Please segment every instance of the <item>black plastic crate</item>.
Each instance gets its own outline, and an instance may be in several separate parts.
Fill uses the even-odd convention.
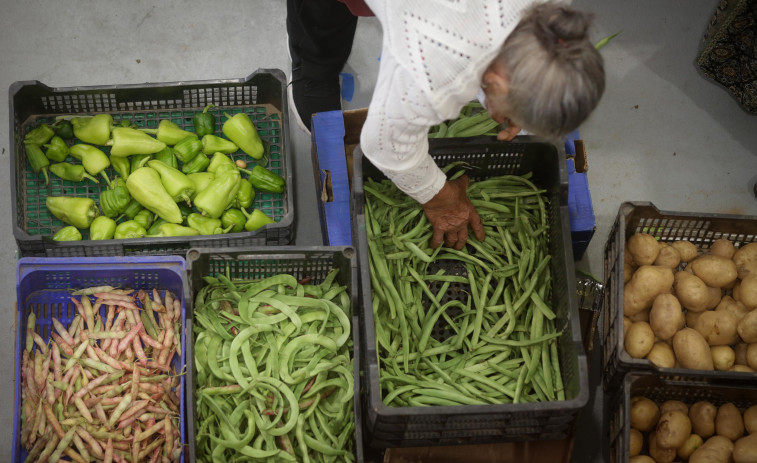
[[[299,280],[309,277],[313,284],[320,283],[332,269],[338,269],[337,282],[348,287],[351,305],[354,377],[355,393],[353,399],[355,426],[355,461],[361,463],[365,461],[363,450],[363,424],[359,390],[362,357],[359,324],[355,313],[358,301],[358,280],[357,257],[353,247],[338,247],[316,246],[300,247],[294,246],[237,248],[193,248],[188,251],[186,257],[190,293],[187,318],[190,328],[187,335],[189,339],[187,351],[188,364],[192,366],[187,371],[189,386],[186,392],[188,423],[189,462],[195,463],[196,409],[194,393],[196,386],[196,366],[194,360],[194,337],[192,329],[195,299],[199,290],[206,285],[202,277],[223,274],[233,278],[256,279],[284,273],[292,275]]]
[[[624,257],[626,240],[635,233],[648,233],[663,242],[671,243],[678,240],[690,240],[701,252],[706,251],[715,240],[722,238],[729,239],[737,248],[746,244],[757,241],[757,217],[719,214],[661,211],[649,202],[623,202],[605,244],[604,257],[604,302],[605,312],[602,329],[602,340],[605,390],[613,390],[620,386],[625,374],[631,372],[651,371],[667,377],[694,376],[710,382],[729,382],[735,380],[756,380],[757,376],[753,373],[693,370],[680,368],[659,368],[646,359],[636,359],[629,356],[624,349],[623,315]]]
[[[365,377],[363,387],[366,443],[377,448],[446,445],[544,440],[557,440],[569,437],[579,413],[589,400],[587,360],[582,345],[576,296],[576,287],[567,202],[567,173],[564,153],[557,147],[540,139],[528,136],[516,138],[513,142],[499,142],[493,137],[430,140],[430,153],[440,167],[459,161],[466,161],[470,166],[467,173],[472,181],[499,175],[534,173],[532,180],[539,188],[544,188],[551,204],[549,211],[550,270],[553,284],[551,305],[556,314],[556,326],[564,332],[558,341],[559,361],[567,400],[536,403],[414,407],[390,407],[383,404],[379,381],[379,369],[372,301],[363,185],[365,179],[379,180],[386,177],[364,157],[359,147],[355,150],[353,182],[354,240],[357,244],[360,263],[361,290]]]
[[[51,88],[37,81],[14,82],[9,91],[11,198],[13,205],[13,231],[21,256],[41,256],[184,255],[190,247],[220,247],[274,245],[289,245],[294,239],[293,168],[290,151],[286,75],[278,69],[259,69],[248,77],[235,80],[212,80],[124,85]],[[42,174],[35,174],[28,165],[23,140],[25,133],[42,123],[52,123],[60,115],[91,115],[103,113],[112,114],[115,123],[128,119],[139,127],[156,128],[160,120],[169,119],[184,129],[193,132],[192,116],[211,103],[216,106],[209,111],[217,117],[217,135],[221,136],[221,126],[225,114],[246,113],[253,121],[261,138],[271,148],[267,168],[286,178],[286,191],[278,194],[257,192],[253,205],[276,221],[256,231],[216,235],[92,241],[88,240],[88,231],[82,231],[85,240],[76,242],[56,242],[51,239],[55,232],[66,225],[49,213],[45,206],[45,198],[51,194],[93,198],[97,202],[100,192],[107,187],[101,179],[99,185],[89,181],[75,183],[63,180],[50,173],[50,185],[45,186]],[[239,150],[230,157],[253,162],[252,158]],[[111,179],[117,174],[110,166],[105,171]],[[97,146],[108,154],[110,148]]]
[[[658,405],[667,400],[679,400],[690,406],[699,401],[708,401],[717,407],[725,403],[731,402],[743,412],[747,408],[753,405],[757,405],[757,389],[753,384],[738,383],[713,385],[707,382],[678,380],[661,377],[651,372],[627,373],[621,382],[621,387],[606,403],[606,414],[609,427],[609,463],[629,463],[630,421],[630,398],[637,396],[643,396],[655,401]]]

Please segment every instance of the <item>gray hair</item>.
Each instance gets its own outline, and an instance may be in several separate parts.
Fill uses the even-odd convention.
[[[590,15],[557,3],[546,3],[534,6],[525,12],[520,22],[506,40],[493,64],[500,66],[507,74],[509,89],[507,96],[501,103],[505,105],[507,114],[524,129],[536,135],[551,138],[559,138],[577,128],[590,114],[599,102],[605,87],[605,75],[602,57],[588,38],[587,32],[591,19]]]

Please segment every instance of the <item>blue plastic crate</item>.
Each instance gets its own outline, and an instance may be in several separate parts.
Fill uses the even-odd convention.
[[[21,355],[26,342],[26,327],[29,314],[34,312],[36,319],[36,332],[47,342],[53,330],[52,323],[53,316],[67,327],[76,314],[76,309],[71,301],[70,291],[88,287],[107,285],[125,288],[151,290],[156,287],[163,297],[166,291],[171,291],[181,302],[181,356],[174,356],[172,364],[176,371],[184,371],[186,364],[186,303],[189,293],[185,259],[177,256],[155,256],[151,257],[43,258],[21,258],[17,264],[16,295],[17,299],[16,328],[14,415],[12,462],[24,462],[28,453],[20,444],[21,421]],[[176,392],[180,400],[180,430],[182,443],[186,444],[185,381],[183,374],[180,379],[180,391]],[[101,308],[101,314],[105,320],[105,308]]]

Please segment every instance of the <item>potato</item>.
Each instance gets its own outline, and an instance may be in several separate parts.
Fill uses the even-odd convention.
[[[683,328],[685,323],[685,317],[678,299],[673,295],[669,293],[665,293],[657,296],[653,303],[649,313],[649,323],[655,335],[662,340],[668,340],[679,330]]]
[[[629,463],[656,463],[654,459],[652,457],[645,455],[636,455],[638,456],[633,456],[629,459]]]
[[[623,319],[623,329],[624,337],[626,336],[628,328],[633,324],[633,321],[628,317],[624,316]]]
[[[711,309],[715,309],[719,304],[722,299],[723,295],[723,290],[720,288],[710,287],[708,286],[709,299],[706,306],[707,310]]]
[[[676,449],[684,443],[691,433],[691,422],[687,414],[677,410],[662,412],[655,431],[657,446],[663,449]]]
[[[742,415],[742,417],[746,431],[749,434],[757,432],[757,405],[753,405],[745,410]]]
[[[660,252],[660,248],[657,240],[651,235],[643,233],[636,233],[628,239],[626,247],[633,258],[633,261],[640,266],[653,264]]]
[[[693,260],[690,264],[695,275],[705,282],[706,286],[721,288],[731,284],[737,279],[738,275],[735,263],[730,259],[725,257],[714,255],[702,255]]]
[[[626,263],[628,262],[624,263],[624,271],[623,275],[624,283],[625,284],[629,282],[633,274],[634,270],[632,266],[628,263]]]
[[[629,435],[629,456],[633,457],[641,452],[643,445],[643,434],[638,430],[631,427]]]
[[[732,345],[739,341],[739,336],[737,332],[738,320],[732,313],[725,311],[720,311],[708,310],[701,313],[693,327],[697,331],[702,335],[710,346]]]
[[[678,457],[683,460],[688,460],[693,452],[699,447],[703,444],[703,438],[696,434],[690,434],[686,440],[681,446],[677,448],[676,452]]]
[[[658,341],[653,346],[649,353],[647,354],[646,359],[656,366],[662,368],[674,368],[676,364],[676,358],[672,347],[666,341]]]
[[[677,268],[681,261],[681,258],[679,253],[675,248],[664,242],[659,243],[660,250],[659,254],[655,261],[654,260],[654,265],[665,267],[673,269]]]
[[[714,241],[710,247],[709,253],[713,255],[724,257],[731,259],[735,252],[735,248],[732,242],[725,238],[721,238]]]
[[[662,293],[670,292],[674,279],[672,269],[657,266],[645,265],[638,268],[634,273],[631,279],[624,287],[624,314],[630,316],[642,311],[650,308],[655,298]]]
[[[736,372],[754,373],[757,372],[757,371],[746,365],[735,364],[735,365],[730,368],[729,371]]]
[[[643,432],[648,432],[654,429],[659,419],[660,415],[659,406],[652,400],[642,396],[636,396],[631,398],[630,405],[631,403],[629,423],[630,423],[631,427]]]
[[[675,248],[679,253],[682,262],[688,262],[694,259],[698,256],[698,250],[694,244],[686,240],[680,240],[672,243],[671,246]]]
[[[722,297],[720,302],[715,309],[717,311],[727,311],[732,313],[736,316],[739,321],[751,310],[744,305],[744,304],[734,299],[730,295],[726,295]]]
[[[648,323],[649,321],[649,314],[650,310],[646,309],[628,317],[632,322],[642,321]]]
[[[746,361],[748,366],[753,369],[757,369],[757,343],[752,343],[748,345],[746,352]],[[735,358],[735,353],[734,356]]]
[[[649,433],[649,447],[648,452],[651,457],[658,463],[670,463],[674,461],[676,457],[676,450],[673,448],[667,449],[660,447],[656,432]]]
[[[753,242],[741,247],[734,252],[732,259],[736,265],[738,276],[742,280],[750,275],[757,274],[757,242]]]
[[[746,314],[739,322],[737,326],[737,331],[742,341],[746,343],[752,343],[757,342],[757,309],[755,309]]]
[[[735,363],[735,352],[730,346],[724,345],[719,346],[711,346],[711,353],[715,370],[722,371],[728,371]]]
[[[710,401],[699,401],[693,404],[692,404],[689,410],[689,418],[691,419],[693,432],[705,439],[711,436],[715,433],[715,419],[717,412],[717,408]]]
[[[630,252],[627,246],[625,246],[624,249],[624,266],[626,265],[631,266],[632,270],[639,266],[638,265],[638,264],[634,262],[633,257]]]
[[[713,370],[714,368],[709,346],[706,340],[699,332],[692,328],[684,328],[675,334],[673,340],[673,349],[677,360],[682,368],[701,370]]]
[[[675,274],[673,287],[676,295],[682,306],[691,311],[700,312],[707,309],[710,298],[708,287],[700,278],[693,274],[679,271]]]
[[[734,442],[734,444],[732,456],[735,463],[757,463],[757,434],[751,434],[740,438]]]
[[[660,405],[660,410],[661,414],[670,411],[680,411],[688,416],[688,405],[680,400],[667,400]]]
[[[741,280],[739,287],[739,301],[749,308],[757,308],[757,272]]]
[[[654,334],[650,326],[647,322],[639,321],[633,323],[629,328],[624,341],[624,346],[627,353],[633,358],[644,358],[651,350],[654,344]]]
[[[716,434],[727,438],[732,441],[735,441],[743,435],[745,430],[743,419],[740,410],[730,401],[719,406],[715,420],[715,430]]]
[[[747,352],[749,344],[744,343],[740,342],[734,346],[735,358],[735,365],[748,365],[747,360]]]
[[[688,327],[692,327],[696,325],[696,322],[701,314],[705,312],[700,312],[686,311],[685,314],[686,326]]]
[[[712,436],[706,440],[703,444],[692,453],[689,459],[689,463],[731,463],[731,454],[733,450],[733,443],[728,439],[722,436]]]

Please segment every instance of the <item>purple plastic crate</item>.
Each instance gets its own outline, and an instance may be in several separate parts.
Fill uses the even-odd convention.
[[[16,295],[17,299],[16,326],[14,416],[12,462],[23,462],[28,454],[20,442],[21,420],[21,356],[26,340],[26,327],[29,314],[34,312],[36,317],[36,332],[46,341],[51,337],[53,316],[67,326],[76,314],[76,309],[71,301],[70,291],[82,288],[105,285],[124,288],[151,290],[156,287],[162,296],[169,290],[181,301],[181,356],[174,356],[172,364],[176,371],[183,371],[186,365],[186,304],[189,292],[185,260],[178,256],[155,256],[151,257],[35,258],[21,258],[17,264]],[[180,430],[182,443],[186,444],[185,401],[185,380],[182,374],[180,381]],[[105,319],[105,307],[100,312]]]

